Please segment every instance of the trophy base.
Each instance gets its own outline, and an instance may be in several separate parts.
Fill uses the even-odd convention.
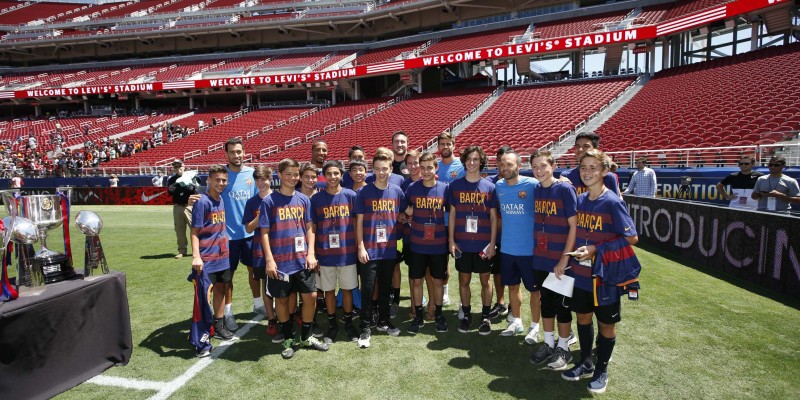
[[[36,266],[40,266],[45,279],[45,284],[49,284],[58,282],[73,278],[76,274],[74,270],[70,264],[69,259],[66,254],[59,254],[55,254],[43,257],[35,257],[31,260]]]

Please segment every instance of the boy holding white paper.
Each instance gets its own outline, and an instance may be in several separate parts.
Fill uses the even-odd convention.
[[[554,370],[564,370],[572,358],[568,346],[576,340],[571,332],[572,315],[564,296],[542,286],[548,275],[553,272],[558,279],[564,275],[571,257],[567,253],[575,248],[577,215],[576,210],[576,189],[570,184],[553,179],[554,159],[550,151],[540,151],[535,154],[531,162],[534,176],[541,184],[534,189],[535,207],[534,242],[535,246],[533,260],[534,277],[541,296],[541,313],[544,336],[544,343],[531,355],[531,363],[538,364],[548,361],[548,367]],[[555,342],[554,331],[556,317],[558,321],[558,343]]]

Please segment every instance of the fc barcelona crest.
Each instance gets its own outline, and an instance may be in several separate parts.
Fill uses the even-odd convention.
[[[456,179],[458,175],[458,171],[457,171],[453,170],[455,171],[450,171],[450,178],[452,179]]]
[[[523,190],[520,190],[518,193],[519,200],[520,199],[525,199],[527,196],[527,192]]]

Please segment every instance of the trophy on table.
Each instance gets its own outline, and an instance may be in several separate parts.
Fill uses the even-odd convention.
[[[18,190],[9,190],[0,192],[10,217],[5,227],[9,236],[8,240],[15,243],[16,251],[19,263],[17,286],[37,287],[42,284],[39,276],[43,276],[43,283],[53,283],[65,280],[75,276],[75,272],[72,266],[72,260],[68,226],[65,222],[69,215],[70,206],[69,199],[71,188],[57,188],[57,194],[31,195],[21,196]],[[49,248],[46,241],[48,231],[59,226],[64,226],[64,252],[58,252]],[[34,253],[32,244],[41,239],[41,248]],[[31,234],[32,226],[35,234]],[[9,250],[5,248],[7,255]]]
[[[76,225],[81,232],[86,235],[85,248],[85,253],[84,276],[87,277],[95,275],[99,272],[105,274],[109,274],[108,266],[100,240],[99,235],[103,225],[102,220],[96,213],[92,211],[85,210],[79,212],[75,220]]]

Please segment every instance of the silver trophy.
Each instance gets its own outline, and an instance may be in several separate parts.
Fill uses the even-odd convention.
[[[4,240],[6,250],[9,241],[15,243],[18,249],[19,265],[17,281],[17,286],[25,286],[34,288],[44,286],[46,282],[42,264],[34,261],[33,249],[32,244],[38,241],[38,231],[34,223],[28,219],[19,216],[15,217],[10,216],[3,219],[3,223],[6,228]]]
[[[99,236],[101,230],[103,225],[102,219],[93,211],[84,210],[79,212],[75,220],[76,225],[81,232],[86,235],[85,250],[85,255],[84,276],[88,277],[97,274],[98,270],[104,274],[108,274],[109,270]]]
[[[44,274],[46,283],[55,283],[73,277],[75,273],[72,266],[71,257],[67,254],[54,251],[48,248],[46,238],[49,230],[59,227],[64,223],[64,215],[62,209],[63,201],[69,201],[59,194],[53,195],[29,195],[20,197],[21,213],[35,225],[38,231],[38,236],[41,241],[41,248],[33,256],[31,263],[40,266]]]

